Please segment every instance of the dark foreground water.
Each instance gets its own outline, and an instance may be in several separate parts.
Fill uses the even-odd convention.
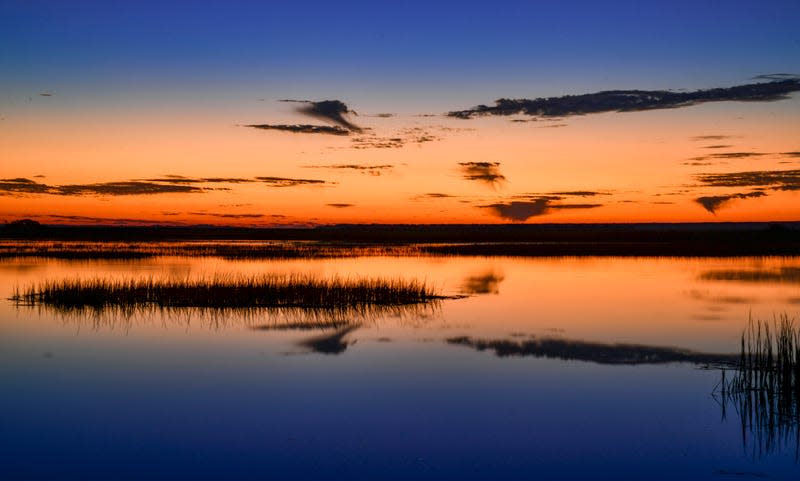
[[[748,318],[800,312],[800,258],[678,259],[556,258],[552,259],[371,257],[350,259],[286,261],[231,261],[172,257],[134,261],[65,261],[26,259],[0,261],[0,479],[798,479],[796,426],[767,428],[745,425],[735,403],[726,405],[715,390],[721,371],[707,366],[708,355],[739,353],[739,338]],[[344,328],[298,329],[303,313],[210,314],[201,312],[142,312],[131,315],[74,313],[19,307],[5,300],[15,289],[40,280],[84,277],[185,277],[267,272],[422,279],[445,293],[467,295],[429,308],[350,318]],[[659,363],[660,356],[688,351],[686,362]]]

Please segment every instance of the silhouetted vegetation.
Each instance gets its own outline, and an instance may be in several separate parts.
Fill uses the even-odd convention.
[[[719,388],[715,392],[720,398],[724,418],[730,404],[734,407],[740,419],[743,441],[747,447],[749,436],[754,455],[759,456],[781,450],[794,444],[795,460],[800,460],[800,408],[797,403],[800,398],[800,330],[793,320],[784,314],[772,323],[751,320],[742,335],[740,358],[732,377],[723,372]]]
[[[90,227],[42,226],[25,231],[0,225],[0,239],[10,239],[0,242],[0,257],[41,257],[65,259],[135,259],[160,256],[214,256],[232,259],[307,258],[348,257],[383,255],[467,256],[513,256],[536,257],[565,256],[683,256],[714,257],[757,255],[796,255],[800,250],[800,223],[720,223],[715,224],[497,225],[349,225],[327,226],[310,229],[137,227]]]
[[[100,311],[108,309],[134,310],[140,308],[172,309],[183,308],[239,309],[256,308],[287,308],[351,310],[367,309],[371,306],[398,306],[431,302],[443,298],[422,282],[414,281],[374,279],[322,279],[306,276],[257,276],[253,277],[221,277],[191,280],[180,279],[172,280],[141,279],[117,280],[101,278],[51,281],[17,291],[11,299],[19,305],[46,306],[63,312],[87,310]]]

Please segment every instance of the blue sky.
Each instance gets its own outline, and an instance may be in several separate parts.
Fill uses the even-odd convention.
[[[617,88],[698,88],[738,84],[757,74],[779,71],[800,72],[800,1],[587,2],[244,2],[58,2],[0,1],[0,85],[6,93],[22,94],[33,88],[104,96],[140,91],[168,95],[180,92],[231,94],[349,98],[384,105],[391,99],[439,108],[484,102],[502,96],[539,96]]]

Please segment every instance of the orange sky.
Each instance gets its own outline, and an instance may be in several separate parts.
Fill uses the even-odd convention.
[[[18,178],[52,187],[161,179],[157,184],[195,187],[191,192],[121,195],[127,192],[0,191],[0,220],[31,218],[50,223],[136,222],[205,224],[280,225],[343,223],[671,222],[800,220],[800,191],[754,185],[729,187],[700,182],[696,174],[770,171],[800,170],[800,94],[779,102],[721,102],[676,109],[598,114],[522,122],[532,117],[481,117],[465,120],[438,115],[379,116],[347,101],[358,114],[347,117],[366,131],[345,136],[250,129],[245,124],[326,124],[296,112],[291,104],[253,99],[178,111],[154,102],[119,102],[84,105],[56,92],[53,96],[33,95],[29,102],[17,102],[3,112],[0,129],[0,185]],[[490,172],[504,177],[493,183],[470,178],[464,163],[495,163]],[[324,181],[284,186],[255,181],[256,176]],[[190,178],[240,178],[249,182],[186,182],[164,177],[169,175]],[[695,199],[734,195],[708,210]]]

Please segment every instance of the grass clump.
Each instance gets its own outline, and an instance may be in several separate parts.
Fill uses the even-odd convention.
[[[48,281],[16,292],[11,299],[19,305],[45,306],[64,311],[86,309],[101,310],[106,308],[129,309],[148,307],[167,309],[178,308],[204,308],[223,309],[262,308],[353,309],[375,306],[398,306],[430,302],[443,298],[422,282],[410,280],[319,278],[300,275],[266,276],[222,277],[191,279],[108,279],[101,278]]]
[[[726,379],[726,374],[723,370],[719,391],[724,415],[729,404],[734,406],[741,420],[743,441],[747,444],[748,433],[753,440],[756,454],[762,455],[770,453],[788,445],[794,444],[795,460],[800,459],[800,328],[789,315],[784,314],[770,322],[750,320],[742,335],[740,359],[733,376]]]

